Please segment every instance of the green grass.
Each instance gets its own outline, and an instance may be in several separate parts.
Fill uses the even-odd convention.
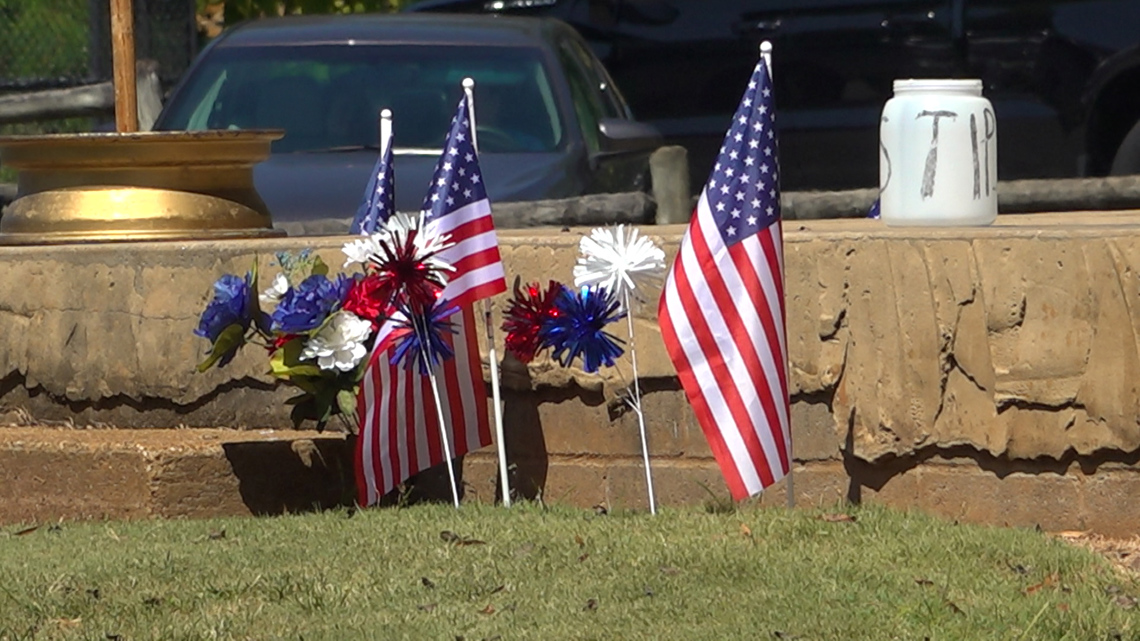
[[[564,508],[466,506],[432,506],[228,520],[67,523],[19,535],[10,527],[0,537],[0,639],[274,639],[924,639],[1140,639],[1139,613],[1121,606],[1140,586],[1115,572],[1103,559],[1033,531],[957,525],[925,516],[876,508],[852,509],[855,521],[827,521],[824,512],[751,509],[717,514],[694,510],[667,510],[655,517],[642,513],[596,514]],[[465,544],[443,541],[443,530],[458,536]]]

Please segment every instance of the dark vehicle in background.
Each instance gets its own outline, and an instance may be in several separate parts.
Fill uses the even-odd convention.
[[[461,80],[473,77],[481,169],[491,202],[563,198],[586,194],[644,189],[648,180],[648,155],[662,143],[657,130],[632,120],[628,106],[589,47],[571,27],[555,19],[372,14],[368,15],[273,18],[246,22],[224,32],[205,49],[166,102],[155,126],[156,130],[285,129],[285,136],[273,144],[270,158],[254,167],[254,182],[277,224],[353,217],[378,154],[378,113],[384,108],[392,109],[397,210],[419,211],[462,91]]]
[[[785,189],[840,189],[878,185],[878,121],[883,104],[891,97],[894,78],[980,78],[997,114],[999,177],[1004,180],[1140,173],[1140,0],[425,0],[410,7],[414,11],[444,11],[557,16],[577,28],[590,43],[628,97],[636,117],[657,126],[669,141],[689,146],[695,186],[702,184],[758,54],[758,43],[769,39],[774,45],[773,75],[781,136],[782,183]]]

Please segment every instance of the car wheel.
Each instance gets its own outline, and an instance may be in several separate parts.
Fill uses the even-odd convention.
[[[1138,121],[1123,139],[1116,153],[1111,167],[1110,174],[1115,176],[1124,175],[1140,174],[1140,121]]]

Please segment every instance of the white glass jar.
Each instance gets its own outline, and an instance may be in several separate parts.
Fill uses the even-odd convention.
[[[880,126],[880,217],[890,226],[962,226],[991,224],[997,216],[997,153],[996,120],[990,102],[982,96],[982,80],[912,79],[894,81],[894,95],[884,106]]]

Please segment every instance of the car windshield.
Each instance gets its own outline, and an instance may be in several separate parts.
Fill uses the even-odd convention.
[[[562,128],[553,92],[537,50],[520,48],[419,45],[315,45],[218,48],[205,59],[168,109],[162,128],[178,130],[280,128],[286,131],[284,138],[273,143],[273,153],[330,150],[378,146],[378,112],[385,107],[392,110],[395,148],[439,151],[461,95],[461,80],[469,76],[476,81],[475,100],[480,149],[492,152],[551,152],[563,144]]]

